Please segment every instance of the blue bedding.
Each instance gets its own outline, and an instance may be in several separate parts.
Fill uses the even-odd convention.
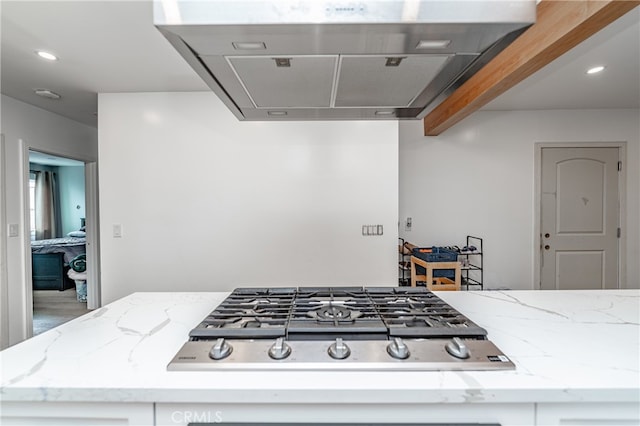
[[[44,254],[49,253],[64,253],[64,258],[65,264],[69,264],[72,259],[78,255],[86,253],[86,238],[66,237],[61,238],[31,241],[31,245],[32,253]]]

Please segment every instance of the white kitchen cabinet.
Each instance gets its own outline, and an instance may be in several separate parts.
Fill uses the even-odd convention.
[[[0,402],[0,422],[3,426],[24,425],[53,426],[67,426],[80,425],[84,426],[125,425],[154,425],[154,411],[152,403],[101,403],[47,402]]]
[[[153,425],[180,425],[201,422],[327,422],[496,424],[512,425],[640,425],[640,388],[638,370],[640,328],[637,324],[639,290],[576,291],[545,291],[441,292],[442,299],[457,310],[468,314],[516,364],[516,370],[496,371],[289,371],[167,371],[167,365],[180,348],[190,330],[229,294],[219,293],[135,293],[87,315],[0,352],[0,424],[5,425]]]
[[[536,425],[543,426],[569,425],[592,426],[600,425],[613,426],[635,426],[640,424],[640,401],[636,403],[561,403],[555,404],[551,403],[537,404],[536,409]]]
[[[402,424],[406,423],[417,424],[499,424],[503,426],[535,425],[534,404],[500,404],[478,403],[474,404],[454,403],[429,404],[324,404],[319,402],[311,404],[307,403],[293,404],[231,404],[201,403],[185,404],[156,403],[156,426],[182,426],[190,424],[209,423],[230,424],[240,422],[263,424],[302,423],[309,424],[338,423],[342,424],[359,423]]]

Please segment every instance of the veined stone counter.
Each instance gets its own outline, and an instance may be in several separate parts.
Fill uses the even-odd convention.
[[[473,404],[622,403],[631,408],[640,405],[640,290],[605,291],[517,291],[441,292],[437,295],[489,332],[488,336],[516,365],[516,371],[468,372],[270,372],[167,372],[166,366],[187,338],[188,332],[222,301],[229,293],[135,293],[54,329],[0,352],[1,378],[0,398],[5,407],[15,411],[21,402],[100,403],[127,403],[274,404],[372,405],[377,404]]]

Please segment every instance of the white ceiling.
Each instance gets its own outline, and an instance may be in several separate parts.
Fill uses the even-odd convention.
[[[209,89],[155,28],[153,24],[151,0],[125,1],[19,1],[1,0],[1,90],[4,94],[92,126],[97,126],[97,93],[130,92],[201,91]],[[636,9],[487,105],[484,109],[493,109],[640,108],[640,8]],[[57,101],[38,97],[32,90],[41,88],[52,90],[63,97]],[[43,61],[35,54],[35,50],[47,50],[61,58],[54,62]],[[586,76],[585,69],[594,64],[607,65],[605,72],[594,76]]]
[[[482,109],[491,110],[557,109],[640,108],[640,8],[637,7],[629,13],[583,42],[567,53],[545,67],[488,104]],[[606,65],[605,71],[590,75],[586,74],[586,70],[597,65]]]
[[[2,21],[1,31],[2,67],[1,73],[2,93],[12,97],[96,127],[97,93],[130,92],[189,91],[210,90],[153,25],[152,1],[3,1],[1,5]],[[47,88],[61,95],[62,99],[58,101],[41,98],[33,93],[35,88]],[[59,56],[59,61],[49,62],[39,58],[34,52],[41,49]]]
[[[29,162],[31,163],[50,166],[70,166],[75,167],[84,166],[84,163],[80,161],[67,158],[60,157],[48,154],[35,151],[29,151]]]

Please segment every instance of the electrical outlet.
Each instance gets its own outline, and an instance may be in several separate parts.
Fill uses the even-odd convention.
[[[412,219],[411,217],[407,217],[405,224],[405,230],[407,231],[411,231],[412,227]]]

